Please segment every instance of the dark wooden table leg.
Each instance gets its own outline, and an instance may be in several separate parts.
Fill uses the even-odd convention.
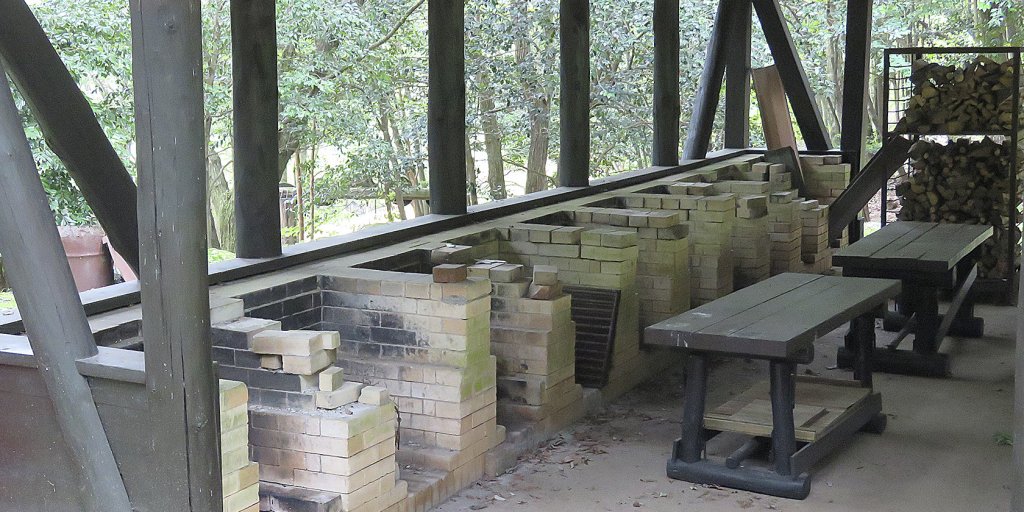
[[[706,358],[702,355],[692,353],[687,356],[681,438],[677,444],[675,458],[687,463],[699,462],[702,458],[705,446],[704,417],[707,383]]]
[[[920,354],[930,355],[937,352],[940,340],[936,339],[939,323],[937,290],[934,286],[907,285],[905,289],[906,293],[910,294],[912,312],[917,314],[917,322],[913,344],[913,352]]]
[[[873,356],[875,347],[875,332],[873,315],[864,315],[852,321],[851,333],[855,339],[856,347],[856,356],[854,364],[854,378],[860,381],[863,386],[870,389],[872,385]]]
[[[772,434],[772,446],[775,462],[775,470],[779,475],[788,476],[792,474],[791,458],[796,451],[796,442],[793,410],[795,406],[795,364],[787,361],[771,361],[770,366],[770,393],[771,397],[773,429]]]

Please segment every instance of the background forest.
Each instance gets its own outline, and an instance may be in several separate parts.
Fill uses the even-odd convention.
[[[284,236],[292,241],[353,231],[366,225],[406,218],[423,212],[422,198],[427,174],[426,133],[427,49],[425,0],[277,0],[281,107],[279,164],[287,182],[302,192],[300,227],[285,228]],[[558,153],[558,0],[491,0],[466,2],[468,146],[466,164],[472,203],[481,203],[549,188],[555,181]],[[593,0],[592,5],[592,174],[602,176],[643,167],[650,164],[653,36],[651,30],[652,0]],[[134,174],[130,34],[128,2],[38,0],[30,3],[61,56],[90,99],[104,129],[130,170]],[[1023,44],[1024,5],[1018,0],[875,0],[871,103],[872,143],[877,144],[882,47]],[[207,164],[211,247],[229,252],[234,248],[232,209],[231,60],[228,0],[204,0]],[[841,109],[846,0],[781,0],[828,127],[837,143]],[[60,224],[90,224],[95,220],[59,160],[49,151],[27,108],[21,109],[53,210]],[[683,140],[716,5],[715,0],[682,0],[681,88],[683,101]],[[755,23],[753,66],[771,65],[771,58]],[[752,146],[762,145],[757,108],[752,108]],[[716,129],[712,147],[720,146],[721,132]]]

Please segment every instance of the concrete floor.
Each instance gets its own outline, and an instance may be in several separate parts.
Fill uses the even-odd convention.
[[[884,435],[858,434],[850,443],[814,467],[811,494],[807,500],[796,501],[670,480],[664,474],[672,440],[677,437],[681,410],[681,375],[676,370],[651,380],[531,455],[521,459],[516,467],[497,479],[480,482],[438,507],[437,511],[452,512],[465,510],[563,512],[582,510],[721,511],[742,510],[916,512],[996,511],[1009,509],[1012,447],[997,443],[995,436],[1012,431],[1014,335],[1016,308],[981,306],[977,313],[986,319],[986,338],[970,340],[947,339],[944,350],[952,354],[953,378],[933,379],[875,374],[875,386],[882,394],[890,425]],[[766,364],[732,360],[718,364],[711,375],[709,405],[713,407],[745,389],[753,382],[766,377]],[[829,369],[844,332],[840,329],[817,341],[817,359],[809,370],[827,376],[849,378],[849,374]],[[879,331],[880,342],[887,342],[894,335]],[[714,443],[708,449],[715,455]]]

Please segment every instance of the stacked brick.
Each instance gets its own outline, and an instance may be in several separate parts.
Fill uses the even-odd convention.
[[[778,192],[785,192],[793,189],[792,174],[786,169],[785,165],[762,162],[752,164],[751,169],[753,174],[763,176],[769,183],[769,192],[773,193]]]
[[[417,449],[440,449],[479,470],[469,481],[482,475],[484,453],[503,440],[503,431],[496,425],[495,384],[496,360],[490,353],[490,283],[487,279],[467,278],[465,267],[443,263],[436,275],[438,283],[433,275],[358,269],[339,271],[335,276],[325,277],[321,284],[324,296],[323,327],[337,330],[342,337],[337,360],[357,380],[386,388],[397,404],[401,417],[401,438],[403,443]],[[475,454],[467,460],[466,453]]]
[[[801,258],[801,242],[802,224],[800,216],[799,203],[795,201],[796,197],[796,191],[774,193],[769,196],[768,211],[768,228],[770,243],[770,274],[775,275],[787,272],[797,272],[803,270]]]
[[[734,285],[736,289],[747,287],[770,277],[771,263],[771,243],[768,222],[768,197],[764,195],[746,195],[738,197],[736,212],[737,219],[733,229],[732,241],[734,260]]]
[[[679,215],[680,224],[666,228],[637,228],[639,254],[637,273],[637,287],[647,291],[640,295],[640,326],[645,327],[669,318],[690,309],[690,250],[689,227],[685,220],[689,219],[689,210],[682,209],[678,198],[661,194],[630,194],[618,197],[627,207],[669,211]]]
[[[804,271],[810,273],[822,273],[831,269],[831,251],[829,247],[828,232],[828,206],[821,205],[815,200],[808,200],[800,203],[801,210],[800,215],[802,229],[801,240],[801,256],[804,266]]]
[[[830,155],[828,156],[804,156],[800,158],[803,174],[804,184],[810,197],[817,200],[822,204],[829,205],[843,192],[849,183],[851,175],[851,164],[843,164],[839,156]]]
[[[694,306],[705,304],[730,293],[734,290],[734,272],[735,264],[732,239],[736,218],[737,203],[735,194],[719,194],[697,198],[696,209],[690,212],[690,223],[692,248],[691,259],[691,299]]]
[[[549,427],[560,428],[579,413],[578,408],[583,390],[575,381],[575,325],[571,317],[571,296],[562,293],[558,269],[552,266],[538,265],[534,267],[532,279],[523,277],[523,266],[494,261],[485,261],[469,267],[470,275],[487,275],[492,283],[492,306],[490,319],[491,349],[497,360],[498,418],[506,425],[528,420]]]
[[[259,463],[249,461],[248,393],[245,385],[241,382],[222,380],[219,383],[221,454],[223,501],[223,512],[259,512]]]
[[[261,480],[266,483],[262,510],[291,511],[284,501],[302,491],[315,491],[328,494],[329,499],[326,509],[348,512],[368,512],[399,511],[407,495],[407,484],[399,479],[399,467],[396,461],[396,442],[397,418],[394,405],[383,388],[345,382],[353,386],[341,385],[337,374],[327,375],[321,373],[322,380],[331,381],[323,386],[347,390],[347,397],[355,400],[332,407],[300,412],[256,406],[251,409],[252,421],[251,438],[253,455],[260,461]]]

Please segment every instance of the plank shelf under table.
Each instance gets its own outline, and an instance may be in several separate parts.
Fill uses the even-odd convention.
[[[881,314],[887,301],[900,293],[900,283],[894,280],[797,274],[782,274],[646,328],[644,343],[680,348],[687,353],[681,438],[674,443],[672,455],[667,464],[667,476],[689,482],[718,485],[796,499],[806,498],[810,491],[810,467],[862,429],[880,433],[885,424],[880,395],[872,391],[871,360],[874,344],[874,319]],[[767,361],[769,367],[770,383],[759,385],[710,412],[705,410],[709,357],[735,357]],[[842,381],[796,376],[796,366],[813,360],[813,340],[851,321],[855,352],[855,381]],[[723,431],[738,432],[752,437],[721,464],[706,457],[707,437]],[[774,469],[744,467],[743,462],[770,450],[774,456]]]
[[[797,376],[794,412],[795,435],[797,442],[810,443],[821,439],[850,416],[866,405],[873,393],[855,381],[850,381]],[[756,384],[743,393],[705,414],[705,428],[712,431],[737,433],[752,436],[770,438],[773,428],[769,384],[767,380]]]

